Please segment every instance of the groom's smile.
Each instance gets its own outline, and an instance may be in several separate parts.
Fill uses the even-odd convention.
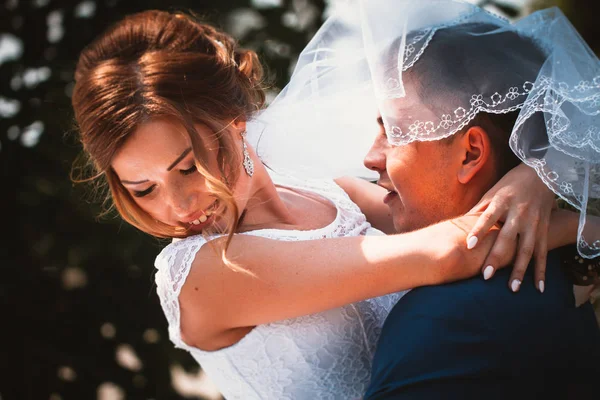
[[[393,190],[392,190],[387,193],[383,200],[384,204],[389,204],[393,201],[399,198],[397,192]]]
[[[371,148],[364,159],[364,166],[379,173],[378,185],[388,190],[388,194],[383,198],[390,210],[396,231],[403,232],[415,230],[455,215],[460,196],[454,196],[458,187],[453,168],[453,161],[457,160],[454,154],[452,145],[443,144],[439,142],[415,142],[400,146],[393,146],[388,142],[381,116],[378,120],[380,130]]]
[[[377,183],[379,186],[387,190],[388,192],[384,198],[383,201],[385,204],[389,204],[393,201],[398,199],[398,193],[389,180],[390,179],[384,178],[380,173],[380,177]]]

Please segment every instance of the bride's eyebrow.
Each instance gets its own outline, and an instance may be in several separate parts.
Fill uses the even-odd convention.
[[[175,167],[181,160],[191,152],[192,148],[190,147],[189,147],[181,153],[181,154],[167,169],[167,171],[169,171]]]
[[[190,147],[189,147],[181,153],[173,163],[167,168],[167,172],[173,169],[181,160],[191,152],[192,148]],[[148,182],[147,178],[146,180],[135,181],[121,180],[122,185],[123,184],[130,185],[135,185],[143,183]]]

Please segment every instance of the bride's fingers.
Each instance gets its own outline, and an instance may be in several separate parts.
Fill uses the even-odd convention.
[[[509,286],[512,291],[516,292],[519,290],[529,263],[534,253],[536,242],[536,237],[537,229],[535,230],[528,230],[519,237],[517,254],[516,258],[509,281]]]
[[[467,248],[471,249],[475,247],[480,238],[484,236],[499,220],[505,211],[505,206],[496,202],[489,203],[489,205],[481,215],[467,236]]]
[[[490,204],[490,199],[484,197],[468,212],[471,213],[475,213],[484,211]]]
[[[508,265],[515,251],[517,243],[517,227],[515,218],[510,218],[501,228],[495,241],[482,267],[482,271],[484,279],[490,279],[498,268]]]
[[[535,268],[534,279],[535,285],[540,292],[543,293],[545,289],[545,275],[547,262],[548,244],[548,238],[551,215],[551,210],[543,213],[538,225],[534,255],[535,261]]]
[[[535,259],[535,271],[534,276],[535,284],[538,290],[543,293],[545,289],[545,275],[547,263],[548,239],[547,237],[548,233],[548,227],[546,223],[541,223],[538,230],[537,241],[535,245],[535,251],[534,255]]]

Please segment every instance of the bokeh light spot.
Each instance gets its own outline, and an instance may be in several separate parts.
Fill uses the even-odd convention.
[[[63,270],[62,277],[62,282],[64,290],[71,290],[78,289],[82,288],[86,286],[88,281],[87,279],[87,275],[84,270],[78,267],[68,267]]]
[[[74,369],[68,366],[62,366],[58,369],[57,374],[58,378],[67,382],[72,382],[76,380],[77,376],[77,375]]]
[[[98,386],[97,391],[97,395],[96,400],[125,400],[125,393],[123,389],[117,385],[111,382],[104,382]]]
[[[0,96],[0,118],[10,118],[18,114],[21,108],[21,104],[18,100],[5,98]]]
[[[23,42],[17,37],[11,34],[7,33],[2,33],[0,36],[0,65],[5,62],[19,59],[23,53]]]
[[[96,10],[96,6],[95,2],[91,1],[83,1],[76,6],[74,13],[75,17],[82,18],[90,18],[94,16]]]
[[[283,5],[283,0],[251,0],[251,4],[253,8],[260,9],[275,8],[282,7]]]
[[[153,344],[157,343],[160,339],[160,335],[156,329],[151,328],[144,331],[143,335],[143,339],[146,343]]]
[[[64,35],[63,18],[63,12],[60,10],[56,10],[49,13],[47,17],[47,23],[48,27],[47,34],[47,40],[51,43],[56,43],[60,41]]]
[[[115,337],[116,335],[116,328],[112,323],[106,322],[101,326],[100,331],[102,336],[106,339],[111,339]]]
[[[122,344],[117,347],[116,352],[116,360],[118,365],[126,369],[137,372],[142,369],[142,363],[132,346],[127,344]]]

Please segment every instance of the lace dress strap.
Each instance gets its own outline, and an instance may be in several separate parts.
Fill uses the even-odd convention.
[[[184,239],[175,241],[163,248],[156,258],[154,264],[157,269],[155,280],[157,287],[157,293],[168,324],[169,337],[176,347],[189,350],[189,347],[185,344],[181,338],[179,329],[180,323],[180,311],[178,298],[190,270],[196,254],[207,241],[202,235],[195,235]]]

